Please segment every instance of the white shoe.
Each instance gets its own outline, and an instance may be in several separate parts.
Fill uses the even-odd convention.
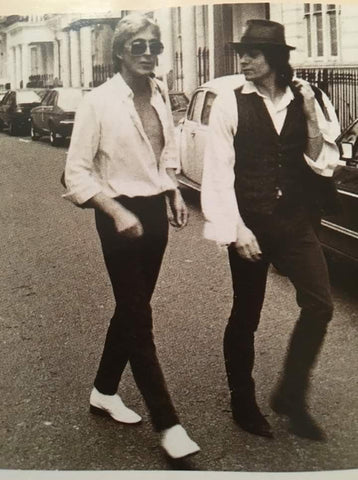
[[[94,414],[105,416],[109,416],[118,422],[129,424],[135,424],[141,422],[142,418],[136,413],[132,410],[126,407],[118,394],[112,395],[108,395],[102,394],[95,388],[93,388],[90,397],[90,412]]]
[[[200,447],[192,440],[190,438],[184,428],[179,424],[176,425],[162,432],[161,446],[170,457],[174,459],[182,458],[196,453],[200,451]]]

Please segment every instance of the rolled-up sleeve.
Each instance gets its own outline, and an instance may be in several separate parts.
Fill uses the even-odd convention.
[[[316,110],[319,128],[323,138],[323,147],[317,159],[313,160],[305,154],[304,155],[305,160],[312,170],[319,175],[327,177],[331,177],[338,163],[339,157],[339,151],[335,141],[340,133],[340,126],[333,106],[326,95],[322,91],[322,97],[326,111],[326,116],[323,112],[319,104],[316,99]]]
[[[238,125],[236,103],[234,92],[230,91],[217,97],[214,101],[212,107],[208,132],[206,139],[203,174],[201,190],[201,203],[206,222],[204,228],[204,237],[220,244],[227,244],[236,241],[239,213],[234,189],[235,173],[234,175],[235,154],[233,140]]]
[[[84,203],[102,190],[101,186],[94,174],[93,164],[98,148],[99,142],[100,130],[97,113],[89,98],[89,93],[83,100],[77,110],[69,149],[66,162],[65,171],[65,180],[67,191],[62,197],[71,201],[76,205],[80,205]]]

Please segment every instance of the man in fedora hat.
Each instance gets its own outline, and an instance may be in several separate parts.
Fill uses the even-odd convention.
[[[233,305],[224,336],[224,354],[234,420],[245,430],[258,435],[272,437],[272,428],[256,404],[255,385],[252,375],[254,364],[254,335],[258,326],[264,298],[268,268],[271,263],[293,283],[301,312],[293,331],[285,361],[283,374],[271,399],[271,406],[276,413],[288,415],[291,431],[300,436],[321,441],[325,434],[309,412],[306,401],[310,373],[320,350],[333,309],[326,263],[314,228],[323,208],[334,202],[331,178],[339,156],[335,141],[339,133],[339,126],[333,107],[326,96],[320,90],[317,98],[308,82],[293,80],[293,72],[289,62],[289,51],[295,48],[286,44],[283,25],[267,20],[249,20],[240,42],[232,44],[240,56],[241,71],[245,77],[244,85],[236,90],[219,93],[212,106],[202,182],[202,205],[206,220],[204,236],[228,246],[233,288]]]

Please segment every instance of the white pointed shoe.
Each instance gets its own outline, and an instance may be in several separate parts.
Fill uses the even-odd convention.
[[[106,395],[101,393],[94,387],[92,390],[90,397],[90,412],[94,414],[105,416],[110,416],[116,421],[121,423],[130,424],[136,424],[141,422],[142,418],[136,413],[132,410],[126,407],[118,394],[112,395]]]
[[[196,453],[200,451],[200,447],[192,440],[190,438],[184,428],[179,424],[176,425],[162,432],[161,445],[169,457],[176,459],[183,458]]]

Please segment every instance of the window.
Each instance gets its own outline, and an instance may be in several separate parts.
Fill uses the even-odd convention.
[[[212,92],[208,92],[205,99],[201,117],[201,121],[203,125],[208,125],[209,123],[210,114],[212,105],[216,97],[216,94]]]
[[[202,102],[204,95],[204,90],[203,92],[202,90],[197,92],[193,98],[189,108],[188,117],[189,120],[199,123],[201,119],[201,110]]]
[[[316,38],[316,44],[317,48],[316,53],[318,57],[322,57],[323,55],[323,23],[322,8],[322,4],[314,4],[314,16],[315,20]]]
[[[328,29],[329,33],[330,51],[330,55],[333,56],[337,56],[338,54],[338,44],[337,21],[337,9],[335,4],[328,4],[327,7],[327,14],[329,23],[329,27]]]
[[[334,4],[324,4],[314,3],[316,4],[304,3],[304,19],[306,34],[306,46],[307,56],[310,58],[321,58],[334,57],[338,56],[339,47],[338,44],[338,7]]]
[[[304,7],[304,13],[306,28],[306,40],[308,57],[312,57],[312,36],[310,8],[311,10],[311,4],[305,2]]]

